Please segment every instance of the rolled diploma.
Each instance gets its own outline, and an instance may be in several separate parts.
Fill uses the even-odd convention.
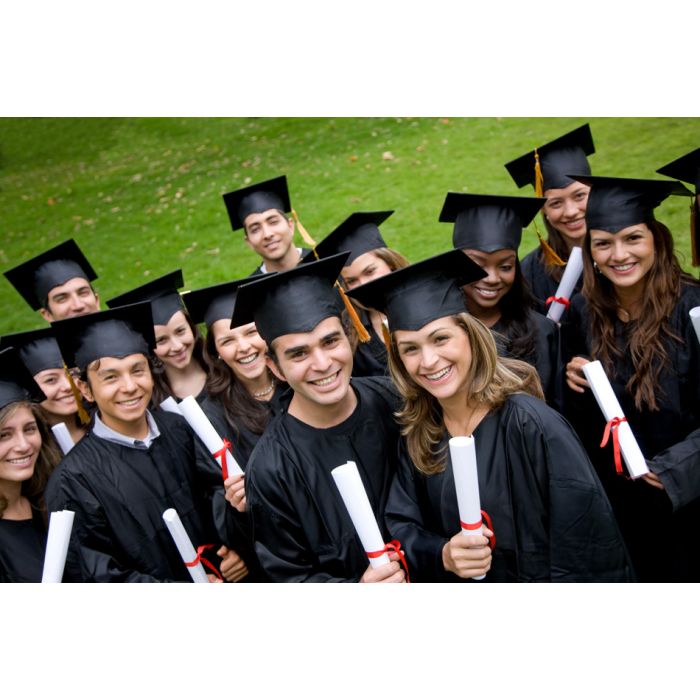
[[[182,558],[184,563],[192,562],[196,559],[197,554],[176,510],[171,508],[165,511],[162,516]],[[187,567],[194,583],[208,583],[209,581],[202,565],[198,562],[195,566]]]
[[[580,247],[574,247],[571,251],[569,258],[558,287],[555,296],[569,300],[580,277],[583,269],[582,250]],[[567,307],[563,304],[554,300],[548,308],[547,318],[559,323],[564,311]]]
[[[691,320],[699,342],[700,342],[700,306],[691,309],[689,313]]]
[[[180,415],[182,415],[182,413],[177,402],[174,398],[170,396],[161,402],[159,407],[163,410]]]
[[[74,512],[69,510],[51,512],[42,576],[42,583],[61,583],[65,565],[74,518]]]
[[[363,547],[366,552],[383,551],[385,544],[360,477],[355,461],[349,461],[332,470],[331,474],[337,486]],[[389,555],[385,553],[380,556],[368,559],[372,568],[377,568],[390,562]]]
[[[214,428],[193,396],[188,396],[180,402],[179,407],[182,414],[190,426],[202,441],[212,455],[221,449],[223,445],[223,441]],[[243,471],[234,458],[228,449],[226,453],[227,467],[229,476],[243,474]],[[221,457],[216,459],[221,465]]]
[[[470,436],[460,436],[449,439],[449,446],[460,518],[463,523],[482,523],[482,518],[479,491],[477,466],[474,437]],[[470,530],[462,528],[462,535],[483,535],[483,529],[480,525],[477,529]],[[486,576],[472,577],[476,580],[482,580]]]
[[[58,443],[60,448],[64,455],[68,454],[75,444],[64,422],[62,422],[50,427]]]
[[[600,361],[592,361],[583,366],[583,371],[606,421],[609,421],[616,417],[620,418],[624,417],[621,407],[602,366]],[[638,478],[649,472],[645,459],[628,423],[623,421],[617,428],[620,448],[630,476],[634,479]]]

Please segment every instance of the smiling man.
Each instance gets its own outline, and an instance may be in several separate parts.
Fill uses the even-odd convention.
[[[294,390],[288,409],[273,419],[252,453],[246,469],[246,497],[252,520],[256,551],[268,575],[275,581],[319,581],[402,582],[405,578],[394,553],[389,564],[372,570],[330,472],[350,460],[356,463],[377,521],[384,534],[383,511],[395,465],[398,431],[392,415],[399,401],[387,379],[378,377],[351,379],[352,350],[341,321],[342,301],[333,286],[348,255],[344,253],[239,287],[231,327],[253,322],[268,345],[268,365],[275,375]]]
[[[162,513],[169,508],[176,509],[194,546],[211,541],[213,529],[204,487],[196,476],[193,435],[182,417],[163,412],[152,415],[147,409],[154,388],[149,356],[155,344],[150,304],[141,303],[52,324],[63,357],[69,365],[79,368],[81,378],[78,384],[85,397],[98,407],[88,434],[67,454],[52,475],[46,491],[46,502],[50,511],[68,509],[76,512],[69,561],[72,578],[85,581],[105,582],[116,581],[139,582],[178,580],[187,582],[190,578],[162,518]]]

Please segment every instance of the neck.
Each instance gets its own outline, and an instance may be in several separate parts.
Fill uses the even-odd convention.
[[[185,368],[174,368],[166,365],[165,370],[165,374],[169,384],[177,398],[184,398],[189,395],[195,396],[201,392],[205,385],[207,376],[204,370],[197,361],[193,359]]]
[[[629,319],[622,319],[627,320],[637,318],[641,311],[643,305],[644,295],[644,279],[632,287],[616,287],[615,292],[619,307],[629,315]]]
[[[55,414],[44,409],[49,426],[52,427],[62,422],[66,427],[74,443],[77,443],[86,433],[86,428],[79,424],[79,419],[77,413],[66,415]]]
[[[578,238],[571,238],[565,234],[560,232],[561,235],[567,247],[568,254],[570,254],[572,249],[575,247],[581,247],[584,239]]]
[[[27,498],[21,495],[22,482],[0,480],[0,494],[7,500],[7,506],[2,515],[3,519],[12,520],[23,520],[31,517],[31,506]]]
[[[293,268],[297,266],[301,258],[299,252],[295,246],[292,244],[286,254],[281,258],[273,260],[264,259],[264,261],[267,272],[282,272]]]
[[[289,414],[306,424],[314,428],[325,429],[338,425],[351,416],[357,405],[357,397],[349,384],[346,395],[337,403],[332,405],[318,404],[295,392],[288,409]]]
[[[447,399],[441,399],[439,402],[442,409],[444,422],[447,429],[452,436],[466,436],[471,435],[483,418],[488,413],[489,407],[469,400],[466,390],[458,393]]]
[[[486,326],[490,328],[500,320],[502,314],[499,307],[485,308],[474,303],[469,299],[467,299],[467,308],[470,314],[479,320]]]
[[[100,418],[104,425],[123,436],[139,440],[143,440],[148,436],[149,430],[148,422],[145,413],[139,419],[128,422],[117,420],[110,416],[103,416],[100,411]]]
[[[256,400],[265,401],[269,400],[273,393],[274,389],[274,380],[269,371],[265,370],[258,378],[246,378],[240,380],[247,392],[253,396]],[[261,392],[266,392],[269,388],[269,392],[261,396],[257,396],[255,395]]]

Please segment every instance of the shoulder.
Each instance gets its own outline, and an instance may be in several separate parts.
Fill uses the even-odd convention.
[[[521,270],[522,268],[523,272],[529,271],[542,266],[541,257],[540,259],[541,250],[539,246],[531,251],[520,260]]]
[[[558,325],[553,321],[537,311],[531,310],[528,313],[528,319],[531,324],[537,327],[540,332],[550,335],[558,333]]]
[[[369,377],[353,377],[351,380],[351,386],[360,396],[363,402],[383,410],[388,406],[392,411],[397,410],[401,401],[401,396],[389,377],[381,376],[373,376]]]
[[[155,411],[150,414],[155,422],[161,434],[166,434],[170,439],[174,438],[186,442],[191,442],[193,434],[192,431],[184,417],[167,411]]]
[[[549,432],[551,426],[565,423],[565,419],[545,402],[531,395],[518,393],[509,396],[501,409],[503,418],[508,424],[509,429],[518,426],[527,428],[543,434]]]

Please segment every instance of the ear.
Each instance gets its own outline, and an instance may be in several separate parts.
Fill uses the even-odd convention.
[[[87,401],[91,403],[95,403],[94,396],[90,388],[89,382],[84,381],[78,378],[74,378],[74,382],[76,386]]]
[[[100,298],[99,293],[95,290],[93,288],[93,292],[96,300],[96,304],[99,311],[100,303]]]
[[[47,308],[43,307],[39,310],[41,316],[48,322],[50,323],[54,321],[55,320],[53,316]]]
[[[269,355],[266,355],[265,360],[268,368],[278,380],[286,382],[286,378],[281,370],[277,364]]]
[[[293,238],[295,230],[295,222],[292,216],[287,219],[291,231],[292,237]]]

